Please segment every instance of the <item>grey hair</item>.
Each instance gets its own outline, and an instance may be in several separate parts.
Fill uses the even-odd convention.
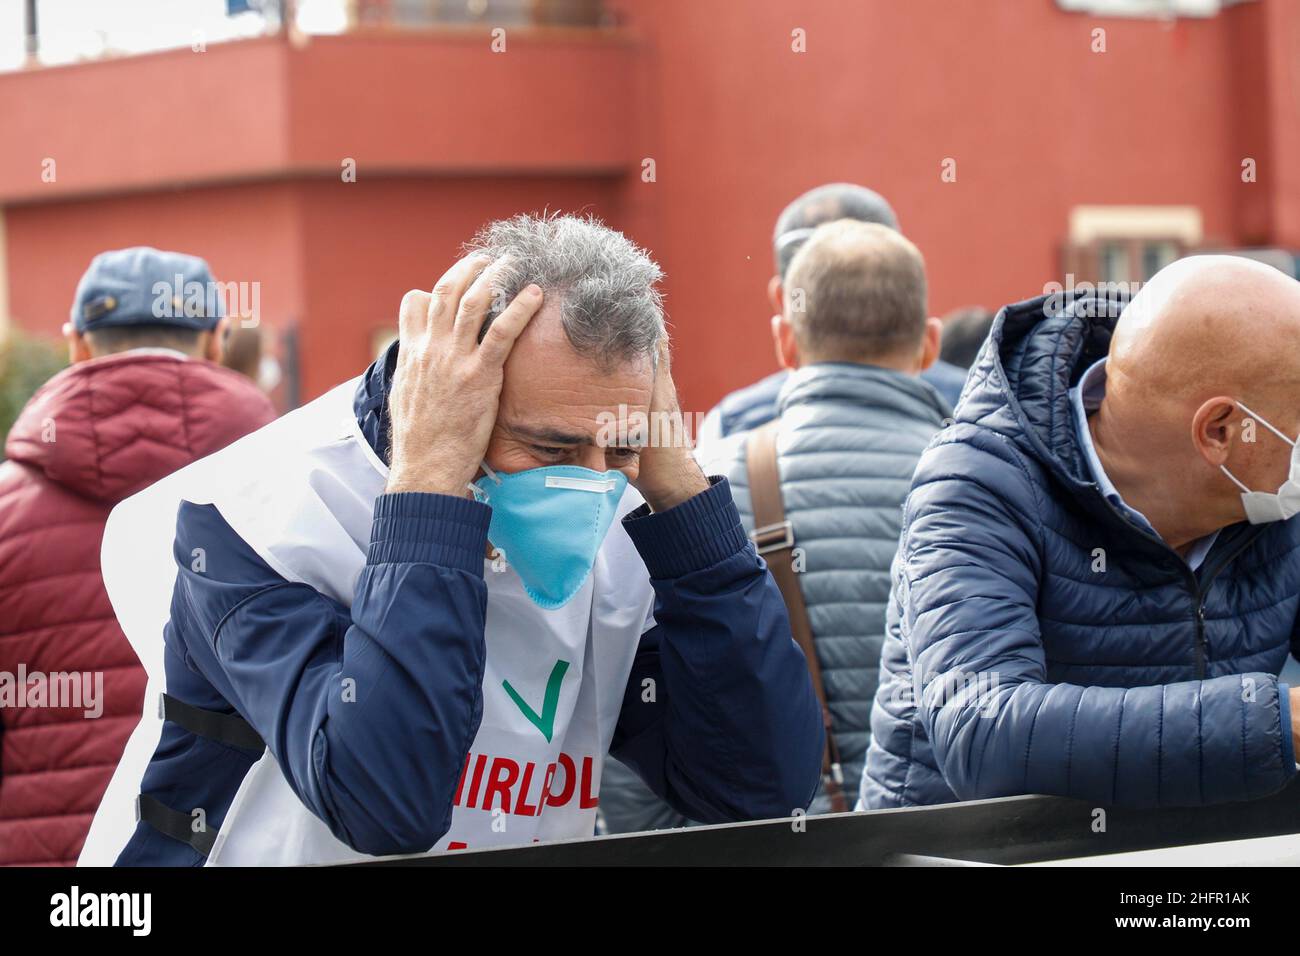
[[[773,247],[777,274],[784,278],[798,250],[818,226],[842,219],[881,224],[895,231],[900,231],[896,214],[886,199],[878,193],[866,187],[849,183],[830,183],[809,190],[787,205],[778,218],[773,235]]]
[[[466,253],[481,253],[502,264],[493,284],[494,299],[484,330],[528,283],[536,283],[548,298],[558,298],[562,326],[571,345],[582,355],[595,358],[604,366],[648,356],[655,363],[665,329],[661,292],[655,287],[663,275],[660,268],[642,248],[595,218],[543,213],[539,215],[523,214],[489,223],[465,246]]]

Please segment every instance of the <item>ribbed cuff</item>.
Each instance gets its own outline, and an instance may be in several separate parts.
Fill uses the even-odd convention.
[[[424,492],[401,492],[382,495],[376,499],[368,557],[368,564],[401,563],[427,563],[482,574],[491,509],[486,505],[470,499]]]
[[[711,476],[709,489],[666,511],[653,514],[645,504],[623,518],[623,526],[637,548],[653,579],[675,578],[710,567],[744,549],[748,541],[725,477]]]

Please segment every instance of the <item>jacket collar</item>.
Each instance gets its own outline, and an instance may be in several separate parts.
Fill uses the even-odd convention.
[[[1006,435],[1024,452],[1039,462],[1067,487],[1078,504],[1106,524],[1139,536],[1146,548],[1173,555],[1170,548],[1126,518],[1105,497],[1092,475],[1080,437],[1070,390],[1094,363],[1108,355],[1111,335],[1127,301],[1115,302],[1082,291],[1043,296],[1004,307],[996,317],[988,339],[976,361],[957,421],[987,424]],[[1240,523],[1221,532],[1204,565],[1217,568],[1221,553],[1238,550],[1242,543],[1255,540],[1265,529]]]
[[[1070,390],[1089,366],[1106,355],[1122,305],[1086,294],[1072,292],[1049,296],[1042,296],[1004,307],[996,317],[987,343],[980,353],[958,421],[980,422],[1001,408],[1006,414],[996,415],[997,425],[1027,453],[1076,490],[1093,484],[1076,428]]]
[[[396,365],[399,343],[395,341],[388,348],[362,375],[353,400],[353,411],[362,434],[381,461],[387,463],[389,459],[389,429],[388,398]]]
[[[804,366],[790,374],[782,386],[777,401],[778,412],[783,415],[788,409],[811,403],[836,402],[861,405],[880,410],[890,410],[932,423],[938,429],[948,414],[947,406],[932,386],[919,378],[893,369],[853,362],[822,362]]]

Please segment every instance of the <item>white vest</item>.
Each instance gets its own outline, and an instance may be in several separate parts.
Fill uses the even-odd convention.
[[[111,865],[135,829],[134,806],[142,775],[159,741],[158,698],[165,687],[162,634],[176,572],[172,549],[178,502],[213,503],[233,530],[285,579],[307,584],[349,607],[366,557],[374,502],[385,486],[387,469],[360,432],[351,409],[358,380],[352,380],[223,450],[170,476],[116,506],[107,523],[101,555],[105,584],[118,619],[149,676],[143,714],[99,807],[78,864]],[[497,570],[485,559],[487,605],[482,719],[456,791],[451,828],[430,852],[588,836],[593,833],[603,758],[608,750],[640,636],[653,625],[653,595],[647,570],[625,532],[616,522],[599,551],[592,573],[576,596],[562,608],[546,612],[530,602],[514,569]],[[286,865],[371,860],[337,840],[294,794],[269,749],[245,776],[225,819],[207,865]],[[642,503],[630,487],[619,506],[619,518]],[[555,701],[553,723],[546,723],[548,688]]]

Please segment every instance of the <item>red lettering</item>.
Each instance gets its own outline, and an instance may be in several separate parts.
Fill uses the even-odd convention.
[[[577,782],[576,775],[576,767],[572,759],[567,754],[561,753],[559,757],[559,765],[564,769],[565,775],[564,789],[558,795],[548,791],[546,805],[559,806],[566,804],[572,797]]]
[[[493,796],[499,794],[504,812],[508,814],[511,812],[510,789],[518,779],[519,769],[517,762],[504,757],[497,757],[493,761],[488,783],[484,796],[483,810],[493,810]]]
[[[590,809],[598,806],[598,797],[592,790],[594,770],[594,762],[592,756],[583,757],[582,773],[582,791],[579,803],[580,809]]]
[[[533,779],[540,765],[533,762],[520,763],[512,758],[485,754],[467,754],[454,796],[453,806],[492,811],[498,804],[505,812],[528,817],[540,817],[547,806],[567,806],[577,794],[579,809],[595,809],[599,804],[594,756],[583,756],[580,770],[574,757],[562,752],[557,761],[546,764],[535,804],[530,802]],[[553,790],[558,771],[562,771],[562,788]]]
[[[539,807],[527,804],[527,798],[535,766],[531,761],[525,765],[523,778],[520,786],[519,795],[516,801],[516,814],[524,816],[536,816]]]

